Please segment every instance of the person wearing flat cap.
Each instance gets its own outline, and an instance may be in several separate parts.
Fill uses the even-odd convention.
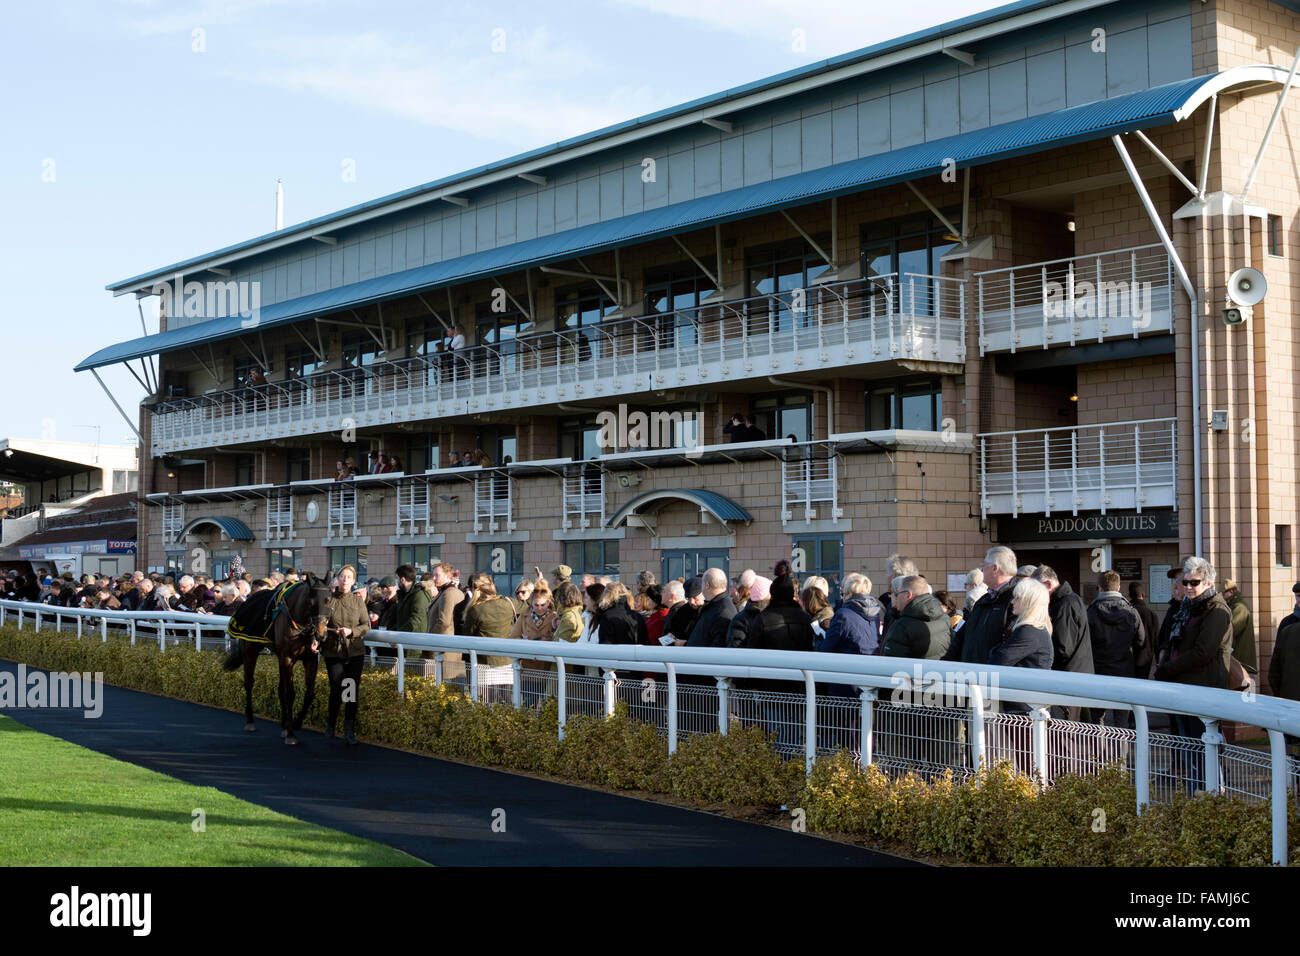
[[[560,564],[552,569],[553,586],[552,590],[558,589],[559,585],[570,581],[573,573],[572,568],[564,564]]]
[[[1231,612],[1233,633],[1233,642],[1232,655],[1253,675],[1257,673],[1257,660],[1252,615],[1249,607],[1241,596],[1239,584],[1230,578],[1223,583],[1223,596]]]

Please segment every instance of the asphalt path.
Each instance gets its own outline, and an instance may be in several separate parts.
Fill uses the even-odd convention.
[[[350,747],[310,730],[299,731],[299,747],[284,746],[277,721],[257,719],[257,733],[245,733],[241,714],[105,685],[102,716],[88,720],[80,710],[5,708],[0,713],[36,730],[197,785],[209,786],[294,817],[386,844],[441,866],[899,866],[910,861],[801,833],[639,799],[449,761],[370,744]],[[0,671],[16,672],[17,665],[0,660]]]

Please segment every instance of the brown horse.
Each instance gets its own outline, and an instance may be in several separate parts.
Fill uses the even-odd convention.
[[[263,626],[255,628],[262,636],[237,629],[235,617],[228,626],[228,633],[235,640],[223,663],[224,670],[235,671],[242,663],[244,671],[246,732],[254,732],[256,728],[253,716],[252,695],[257,659],[264,648],[273,652],[279,664],[279,697],[281,709],[281,736],[287,745],[298,745],[294,732],[302,727],[304,719],[314,699],[319,643],[326,631],[330,593],[327,582],[308,573],[306,581],[287,585],[251,597],[243,609],[264,613]],[[298,659],[302,660],[306,683],[301,711],[294,717],[292,712],[295,693],[293,667]],[[264,593],[268,597],[257,600]]]

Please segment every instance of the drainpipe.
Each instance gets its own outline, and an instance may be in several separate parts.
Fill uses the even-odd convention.
[[[1114,134],[1111,139],[1148,215],[1150,220],[1171,260],[1189,301],[1192,391],[1193,501],[1194,515],[1194,552],[1199,555],[1203,553],[1202,546],[1201,430],[1199,356],[1198,296],[1195,288],[1165,228],[1120,136]]]
[[[827,396],[827,438],[834,434],[833,421],[833,404],[834,394],[830,387],[809,383],[784,380],[769,375],[768,381],[773,384],[781,386],[799,388],[806,388],[824,392]]]

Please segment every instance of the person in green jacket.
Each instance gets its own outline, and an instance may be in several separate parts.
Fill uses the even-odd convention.
[[[464,618],[462,633],[466,636],[488,637],[505,639],[510,637],[516,615],[513,603],[509,599],[498,595],[492,576],[479,571],[470,577],[470,599]],[[498,655],[479,656],[479,662],[485,666],[504,666],[511,664],[511,658]]]
[[[330,685],[326,731],[327,739],[335,736],[339,710],[342,703],[344,714],[344,737],[348,745],[356,745],[355,726],[359,703],[360,680],[365,651],[365,638],[370,629],[369,614],[362,596],[353,592],[356,576],[352,565],[345,565],[337,575],[338,589],[327,605],[328,622],[322,649]]]
[[[1232,655],[1253,675],[1257,673],[1257,658],[1251,610],[1241,596],[1240,589],[1235,581],[1229,579],[1224,582],[1222,594],[1231,612],[1233,639]]]
[[[396,621],[396,630],[411,633],[428,633],[428,609],[432,599],[432,575],[426,574],[419,582],[415,581],[415,570],[405,565],[397,571],[407,589],[398,609]],[[407,578],[405,573],[408,569],[411,577]]]

